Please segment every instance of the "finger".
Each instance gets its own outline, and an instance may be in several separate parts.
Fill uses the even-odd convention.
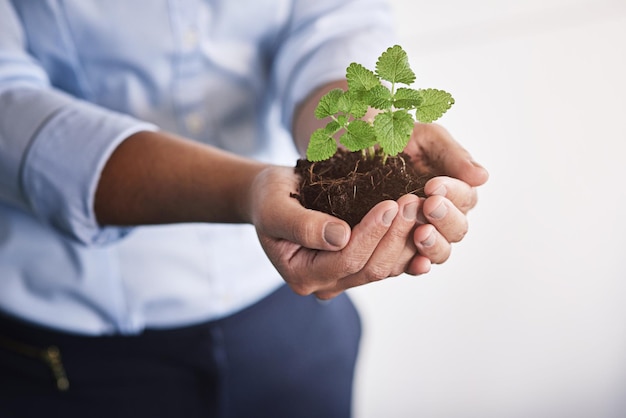
[[[394,277],[404,273],[409,269],[409,266],[415,257],[419,255],[417,247],[415,245],[413,237],[414,226],[409,233],[406,239],[404,247],[401,251],[394,266],[393,267],[388,277]]]
[[[451,253],[451,245],[437,230],[433,225],[427,224],[417,227],[414,233],[414,242],[420,254],[428,259],[432,264],[440,264],[446,261],[449,257]]]
[[[416,276],[428,273],[431,268],[431,261],[426,257],[419,254],[414,256],[408,264],[405,273]]]
[[[314,293],[315,297],[319,300],[324,301],[331,299],[339,295],[340,294],[344,292],[342,291],[319,291]]]
[[[351,232],[349,226],[345,221],[322,212],[307,209],[303,207],[297,199],[290,196],[297,188],[297,180],[290,168],[274,168],[261,172],[255,181],[262,186],[258,188],[269,192],[265,195],[256,197],[255,206],[256,210],[253,221],[260,233],[275,239],[283,239],[300,245],[306,248],[330,251],[337,251],[343,248],[349,241]]]
[[[354,229],[349,243],[342,251],[317,251],[306,248],[284,239],[262,240],[265,249],[279,255],[275,264],[278,270],[288,283],[294,292],[300,295],[319,294],[321,298],[333,297],[345,289],[337,285],[339,280],[357,271],[361,270],[375,249],[390,227],[398,211],[398,204],[393,201],[384,201],[375,206]]]
[[[417,196],[410,194],[398,198],[398,213],[388,231],[380,241],[362,269],[343,279],[338,283],[339,289],[347,289],[401,274],[405,271],[409,262],[417,253],[417,249],[414,244],[411,235],[415,227],[420,204],[420,200]]]
[[[456,178],[466,182],[471,186],[478,186],[484,184],[488,179],[489,175],[486,169],[479,164],[471,157],[470,153],[454,140],[447,130],[441,126],[436,124],[424,124],[418,123],[415,124],[410,145],[406,150],[410,153],[414,153],[418,156],[417,160],[424,160],[430,171],[439,175],[444,175]]]
[[[275,237],[283,239],[300,245],[306,248],[311,249],[331,251],[337,251],[343,248],[348,243],[350,235],[350,228],[348,224],[341,220],[314,210],[305,210],[301,207],[294,207],[293,210],[286,213],[277,212],[276,220],[278,221],[274,227]]]
[[[424,191],[427,196],[433,196],[435,195],[445,197],[453,203],[461,212],[466,213],[471,209],[474,208],[478,200],[477,189],[460,180],[449,177],[441,176],[430,179],[426,184],[424,188]]]
[[[366,264],[391,226],[399,210],[398,204],[394,201],[383,201],[377,205],[365,215],[361,222],[354,227],[350,241],[343,250],[336,252],[320,252],[309,269],[312,275],[335,280],[335,285],[323,290],[336,290],[336,283],[345,277],[360,272]]]
[[[448,242],[460,242],[468,231],[468,224],[467,217],[448,200],[444,197],[435,195],[428,198],[424,201],[423,207],[423,211],[426,218]]]
[[[309,267],[315,260],[319,251],[306,248],[301,245],[286,239],[272,237],[259,231],[258,236],[260,244],[270,260],[283,279],[288,283],[295,293],[302,295],[307,295],[317,289],[328,285],[322,277],[309,275]]]

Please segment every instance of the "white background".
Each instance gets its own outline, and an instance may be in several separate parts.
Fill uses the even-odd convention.
[[[418,77],[416,86],[441,88],[453,93],[457,104],[440,120],[490,173],[491,179],[480,191],[479,205],[469,214],[470,231],[463,242],[454,246],[451,260],[421,277],[402,276],[350,291],[363,316],[364,335],[355,388],[355,418],[626,418],[626,110],[626,1],[497,0],[393,0],[401,42]]]

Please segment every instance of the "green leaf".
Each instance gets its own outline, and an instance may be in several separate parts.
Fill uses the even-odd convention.
[[[321,98],[315,110],[315,115],[318,119],[333,118],[325,127],[312,133],[306,157],[311,161],[321,161],[331,157],[337,152],[337,136],[342,132],[339,142],[352,152],[372,147],[378,143],[387,156],[394,156],[405,149],[413,131],[415,120],[409,112],[415,110],[415,118],[422,122],[431,122],[439,118],[454,104],[454,100],[450,94],[442,90],[430,89],[417,90],[406,87],[398,87],[397,84],[411,85],[415,80],[415,75],[410,67],[407,53],[398,45],[394,45],[383,52],[377,60],[374,72],[357,63],[351,63],[345,71],[349,90],[335,89],[330,91]],[[362,120],[370,107],[381,111],[372,122]]]
[[[344,95],[344,91],[338,88],[331,90],[321,97],[319,102],[316,108],[314,113],[316,118],[321,119],[334,115],[338,112],[338,105],[340,98]]]
[[[346,126],[349,121],[349,117],[346,115],[340,115],[336,116],[336,122],[341,126]]]
[[[334,155],[337,149],[337,144],[334,135],[343,127],[338,123],[332,120],[324,128],[320,128],[313,132],[308,145],[306,155],[308,160],[314,162],[328,159]]]
[[[366,113],[368,109],[368,105],[359,98],[356,94],[349,90],[339,99],[338,106],[338,110],[343,113],[351,115],[356,119],[362,118]]]
[[[365,102],[358,100],[354,100],[356,101],[353,101],[350,113],[355,119],[359,119],[365,116],[369,108],[369,106]]]
[[[413,130],[414,121],[411,115],[405,110],[400,110],[393,112],[384,112],[377,115],[374,121],[374,128],[378,142],[386,154],[393,156],[404,150],[407,145]]]
[[[378,76],[385,80],[395,83],[400,83],[410,85],[415,81],[415,75],[410,67],[407,54],[398,44],[389,48],[381,54],[376,64],[376,72]]]
[[[376,109],[383,110],[391,109],[392,105],[392,97],[391,92],[386,86],[380,85],[371,89],[364,97],[364,98],[368,105]]]
[[[349,90],[356,92],[361,91],[367,91],[380,84],[380,81],[376,75],[370,70],[360,64],[353,63],[348,66],[346,73]]]
[[[328,136],[334,136],[343,126],[338,122],[334,121],[330,121],[323,129],[325,130]]]
[[[429,123],[434,121],[441,117],[455,102],[451,94],[442,90],[432,89],[424,89],[419,91],[422,97],[422,102],[416,111],[416,119],[421,122],[425,123]]]
[[[362,120],[353,120],[346,128],[346,132],[341,136],[340,141],[349,151],[357,151],[376,145],[376,136],[373,127],[368,123]]]
[[[422,94],[417,90],[409,88],[399,88],[394,95],[393,100],[395,108],[411,109],[415,108],[421,105],[422,101],[423,101]]]
[[[352,106],[353,98],[352,100],[352,95],[344,93],[345,94],[342,94],[337,103],[337,111],[345,114],[349,114]]]
[[[314,162],[320,161],[328,159],[334,155],[337,149],[337,144],[334,138],[328,136],[324,128],[321,128],[313,132],[308,146],[306,155],[308,160]]]

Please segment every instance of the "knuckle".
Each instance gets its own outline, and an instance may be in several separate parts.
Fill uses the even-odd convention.
[[[394,226],[388,230],[387,235],[391,240],[392,242],[405,241],[408,236],[410,231],[414,224],[410,223],[406,223],[408,224],[396,227]]]
[[[346,257],[342,262],[341,270],[346,273],[346,275],[356,274],[362,270],[365,264],[363,261],[358,258],[354,257]]]
[[[453,243],[459,242],[465,237],[468,231],[468,225],[466,221],[461,229],[456,230],[450,237],[450,242],[455,242]]]
[[[379,281],[388,277],[390,278],[391,270],[388,266],[380,265],[374,265],[369,267],[364,270],[364,278],[368,283]]]
[[[478,196],[476,188],[472,188],[470,193],[468,195],[463,202],[463,206],[462,206],[465,211],[466,212],[472,209],[476,206],[478,200]]]
[[[296,239],[297,242],[305,244],[306,243],[310,243],[312,238],[313,234],[312,228],[307,224],[303,224],[299,222],[292,222],[290,226],[292,236]]]
[[[389,273],[388,277],[396,277],[404,273],[408,268],[408,263],[405,263],[407,264],[401,266],[397,266],[391,270],[390,275]]]

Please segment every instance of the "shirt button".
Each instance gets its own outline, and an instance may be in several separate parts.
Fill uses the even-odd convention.
[[[195,135],[199,134],[202,130],[204,126],[203,118],[199,113],[195,113],[188,116],[185,120],[185,124],[187,128],[190,133]]]
[[[186,30],[183,36],[183,42],[186,49],[193,49],[198,46],[199,40],[199,34],[197,29],[192,27]]]

